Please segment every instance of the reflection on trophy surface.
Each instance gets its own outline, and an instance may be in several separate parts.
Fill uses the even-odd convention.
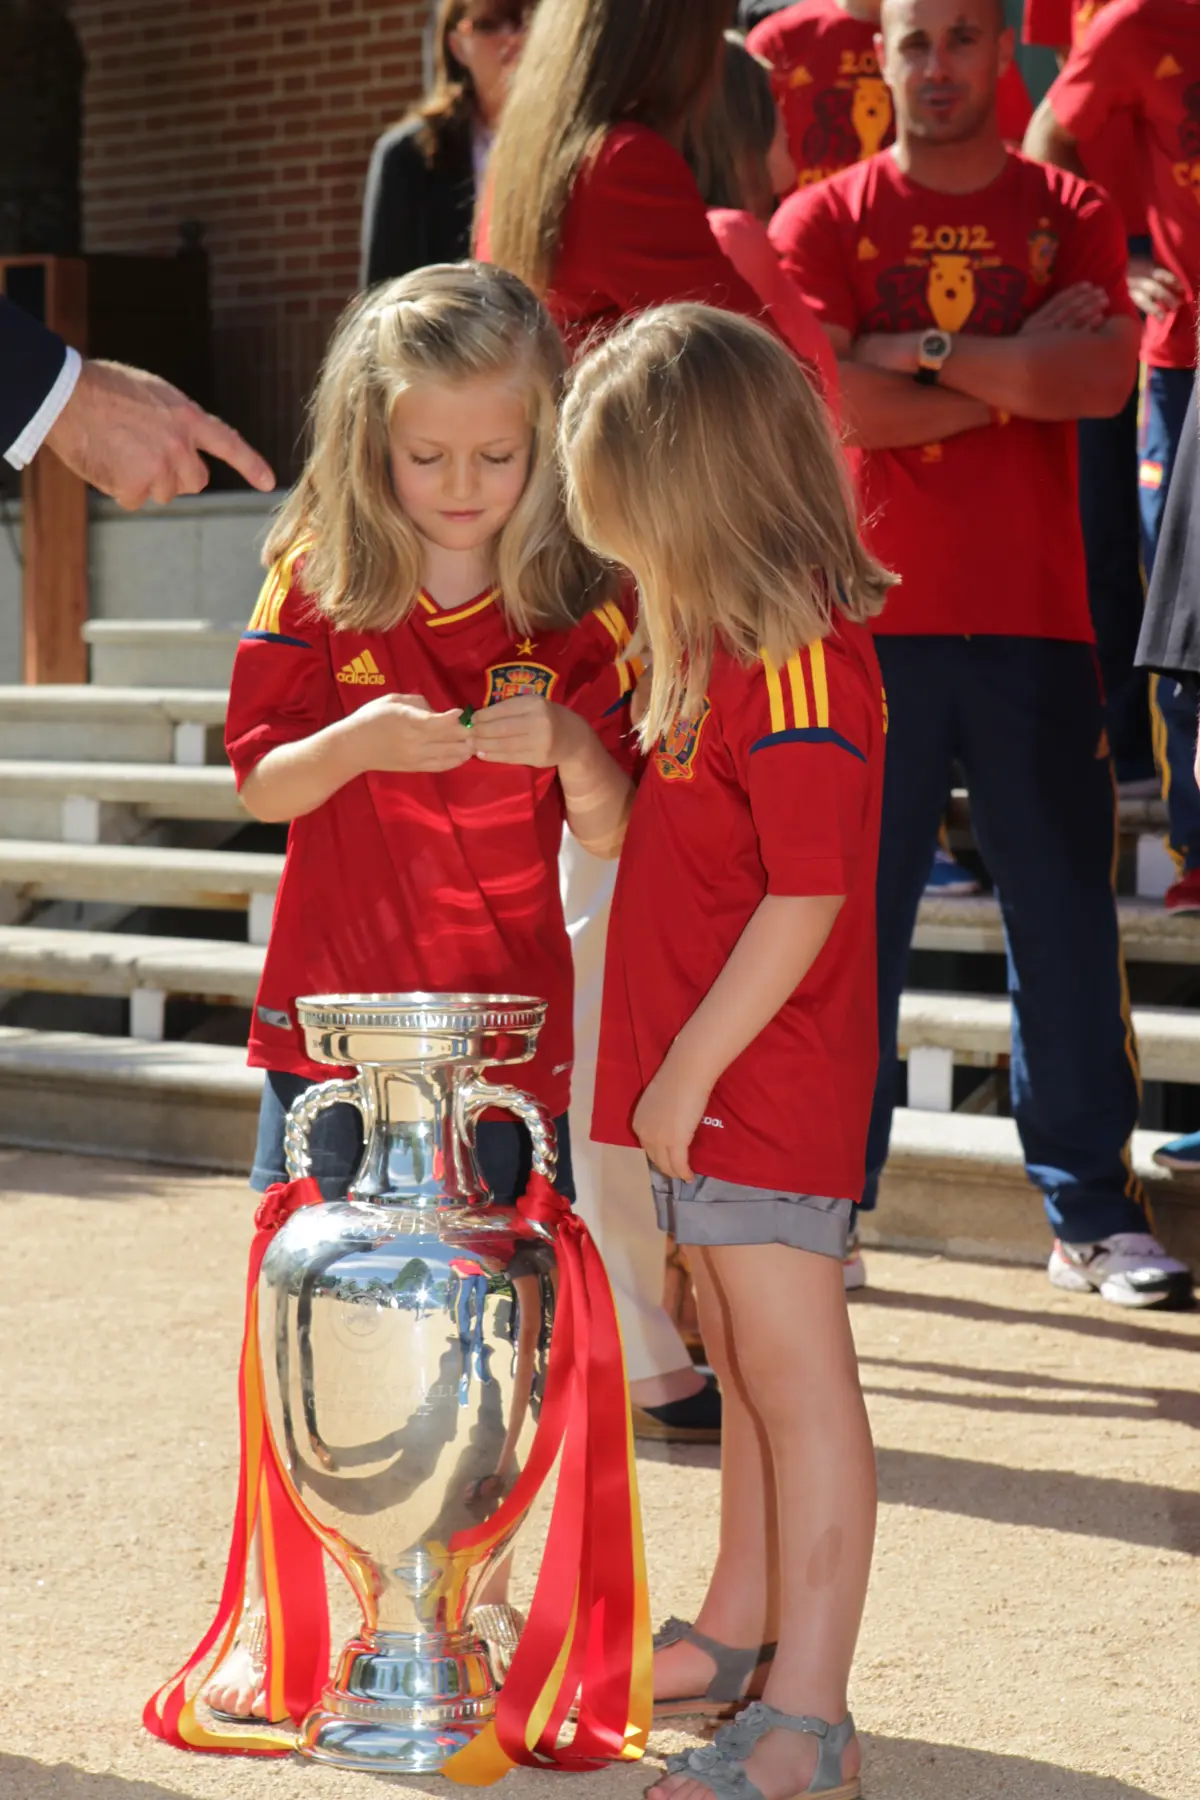
[[[300,1000],[297,1009],[313,1059],[355,1066],[359,1076],[314,1087],[291,1108],[287,1137],[289,1174],[309,1173],[308,1131],[319,1111],[341,1101],[358,1105],[364,1117],[364,1159],[346,1201],[302,1208],[279,1232],[264,1258],[259,1292],[264,1388],[275,1449],[302,1508],[351,1582],[363,1610],[363,1630],[342,1652],[336,1675],[301,1732],[304,1753],[337,1765],[414,1773],[435,1771],[493,1717],[495,1686],[485,1646],[468,1627],[472,1605],[509,1549],[519,1519],[486,1529],[520,1472],[536,1428],[554,1308],[554,1245],[512,1209],[491,1207],[473,1155],[476,1120],[491,1106],[515,1113],[530,1127],[536,1170],[553,1180],[557,1158],[552,1122],[543,1108],[519,1090],[481,1080],[483,1067],[529,1060],[546,1010],[543,1001],[507,996],[412,994]]]

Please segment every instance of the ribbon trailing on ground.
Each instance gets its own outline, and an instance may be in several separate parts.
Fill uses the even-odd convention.
[[[517,1207],[528,1221],[553,1230],[559,1273],[555,1318],[540,1420],[528,1463],[496,1515],[479,1527],[453,1535],[451,1551],[482,1547],[515,1529],[546,1480],[561,1447],[562,1461],[547,1543],[529,1617],[498,1700],[495,1721],[446,1763],[443,1773],[460,1785],[489,1786],[517,1765],[586,1771],[612,1760],[638,1760],[644,1751],[652,1715],[652,1651],[647,1583],[623,1352],[608,1278],[593,1240],[581,1220],[545,1178],[535,1173]],[[560,1748],[558,1740],[578,1695],[574,1741]]]
[[[322,1202],[317,1182],[307,1178],[269,1187],[256,1214],[248,1267],[244,1334],[239,1379],[241,1457],[238,1496],[225,1581],[216,1617],[187,1663],[149,1700],[142,1716],[147,1731],[177,1747],[203,1751],[280,1756],[295,1748],[295,1729],[315,1705],[329,1676],[329,1626],[321,1542],[292,1500],[277,1461],[266,1422],[262,1393],[258,1322],[258,1278],[264,1256],[276,1232],[298,1208]],[[196,1703],[213,1646],[218,1646],[211,1666],[218,1667],[232,1648],[244,1606],[247,1562],[256,1528],[260,1531],[268,1628],[266,1688],[270,1723],[222,1724]]]

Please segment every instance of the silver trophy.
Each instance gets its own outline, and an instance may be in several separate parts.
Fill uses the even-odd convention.
[[[318,1114],[339,1102],[357,1106],[364,1122],[365,1154],[346,1200],[300,1209],[277,1233],[261,1267],[259,1311],[266,1407],[274,1445],[300,1505],[347,1576],[362,1607],[363,1627],[341,1652],[335,1675],[300,1731],[301,1752],[336,1766],[404,1773],[435,1772],[493,1718],[496,1688],[486,1648],[469,1621],[484,1584],[509,1553],[518,1519],[499,1535],[482,1530],[512,1489],[536,1430],[553,1314],[555,1257],[552,1243],[511,1208],[492,1207],[475,1158],[476,1126],[485,1110],[499,1107],[526,1122],[533,1140],[533,1168],[553,1182],[558,1150],[547,1110],[518,1089],[483,1080],[483,1068],[529,1061],[547,1008],[541,1000],[510,996],[412,993],[300,999],[297,1010],[313,1060],[355,1067],[357,1076],[316,1085],[291,1107],[285,1139],[290,1177],[310,1174],[309,1132]]]

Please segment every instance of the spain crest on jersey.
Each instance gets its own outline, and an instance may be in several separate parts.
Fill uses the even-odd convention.
[[[709,701],[705,697],[696,716],[690,719],[677,718],[662,734],[654,753],[654,761],[658,773],[663,780],[692,780],[694,772],[693,765],[698,751],[702,730],[711,709]]]
[[[484,702],[485,707],[507,700],[527,695],[548,699],[557,680],[557,673],[544,665],[527,662],[515,662],[490,666],[487,670],[487,684]]]

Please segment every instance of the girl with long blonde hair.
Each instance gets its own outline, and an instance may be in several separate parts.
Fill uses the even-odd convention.
[[[568,530],[555,459],[556,408],[564,371],[563,348],[543,307],[517,279],[498,270],[465,264],[421,269],[356,301],[337,328],[316,388],[311,455],[266,544],[269,574],[235,660],[225,740],[244,804],[256,819],[290,822],[287,854],[250,1031],[250,1063],[266,1071],[252,1188],[285,1180],[284,1127],[288,1106],[329,1069],[308,1059],[294,1004],[300,994],[454,989],[545,996],[549,1015],[522,1084],[550,1110],[560,1129],[559,1188],[572,1198],[567,1115],[571,1069],[572,967],[556,873],[564,819],[594,853],[615,856],[631,791],[621,756],[632,680],[626,654],[630,635],[612,574]],[[262,1717],[267,1648],[257,1547],[238,1642],[208,1685],[207,1702],[227,1719]],[[525,1187],[532,1156],[527,1131],[514,1120],[478,1125],[479,1166],[497,1204],[513,1203]],[[336,1106],[314,1128],[314,1170],[326,1198],[343,1198],[363,1152],[358,1111]]]
[[[868,621],[881,607],[892,579],[859,543],[852,492],[825,412],[793,357],[763,328],[730,314],[687,304],[641,313],[577,364],[559,426],[571,519],[582,540],[635,573],[653,673],[641,734],[648,760],[626,834],[613,904],[593,1135],[646,1150],[660,1225],[690,1249],[706,1346],[724,1390],[721,1524],[718,1559],[696,1622],[670,1621],[655,1644],[655,1716],[728,1715],[745,1696],[754,1700],[708,1749],[673,1758],[654,1800],[859,1796],[861,1753],[847,1706],[847,1685],[872,1555],[876,1474],[847,1315],[841,1261],[861,1180],[877,1060],[874,897],[886,713]]]

